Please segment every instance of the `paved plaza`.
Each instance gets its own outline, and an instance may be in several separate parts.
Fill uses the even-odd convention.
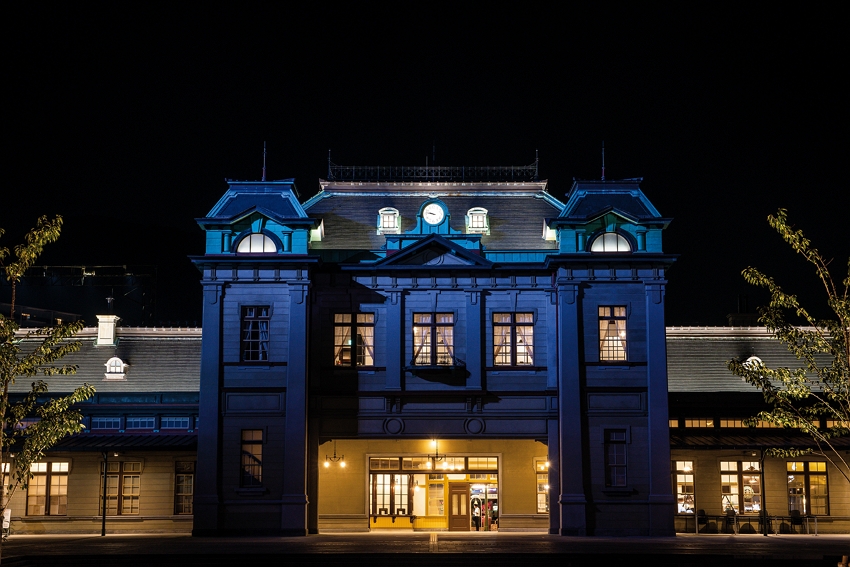
[[[247,561],[252,566],[317,563],[329,565],[347,564],[408,566],[429,565],[512,565],[520,567],[529,561],[551,563],[563,567],[577,566],[638,565],[724,566],[731,565],[835,566],[843,554],[850,553],[850,535],[826,535],[815,536],[795,535],[766,536],[754,535],[682,535],[666,538],[635,538],[561,537],[535,533],[393,533],[322,534],[304,537],[204,538],[170,534],[98,535],[13,535],[3,545],[3,564],[9,566],[48,566],[52,565],[97,567],[102,565],[143,566],[237,565]]]

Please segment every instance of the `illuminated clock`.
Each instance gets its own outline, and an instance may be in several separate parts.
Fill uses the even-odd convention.
[[[441,222],[445,215],[443,208],[439,205],[435,203],[429,203],[423,210],[422,216],[425,221],[431,225],[435,225]]]

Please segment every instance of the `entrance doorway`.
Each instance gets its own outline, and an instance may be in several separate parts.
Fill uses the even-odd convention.
[[[449,531],[469,531],[470,527],[470,512],[469,505],[470,483],[449,483],[449,498],[450,502],[449,511]]]

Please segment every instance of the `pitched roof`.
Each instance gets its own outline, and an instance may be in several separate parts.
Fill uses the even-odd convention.
[[[31,378],[18,378],[10,388],[11,393],[27,393],[33,380],[41,379],[47,381],[50,393],[68,393],[85,382],[94,386],[99,394],[111,393],[166,392],[198,392],[200,384],[201,329],[170,330],[138,329],[133,330],[118,327],[118,346],[99,346],[95,344],[97,328],[87,328],[76,336],[81,343],[81,351],[65,356],[59,363],[64,364],[75,364],[79,366],[77,373],[69,376],[39,376]],[[105,380],[106,362],[115,355],[128,365],[125,374],[125,380]],[[38,340],[24,339],[22,349],[32,349],[37,346]]]
[[[635,220],[661,219],[661,216],[641,191],[639,185],[641,179],[615,181],[575,181],[568,195],[566,204],[559,218],[575,220],[590,220],[609,211],[617,212]]]
[[[545,192],[545,182],[528,183],[456,184],[451,183],[361,184],[323,184],[323,191],[303,205],[309,217],[323,220],[324,234],[321,242],[313,242],[311,246],[313,250],[344,249],[379,250],[385,245],[386,237],[377,233],[378,210],[391,206],[399,211],[402,234],[415,228],[417,215],[423,202],[431,198],[439,198],[449,209],[451,228],[462,233],[466,231],[465,217],[470,208],[481,207],[487,209],[490,229],[490,235],[482,235],[481,241],[488,251],[503,250],[557,250],[557,242],[543,240],[543,223],[546,218],[557,216],[564,205]]]
[[[798,368],[803,364],[763,327],[745,328],[722,327],[704,328],[667,328],[667,349],[668,391],[673,392],[755,392],[755,388],[730,372],[726,365],[727,361],[735,358],[744,359],[756,355],[769,367],[781,367]]]

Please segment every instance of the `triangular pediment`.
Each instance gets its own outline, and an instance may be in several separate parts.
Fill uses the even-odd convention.
[[[442,267],[454,268],[461,267],[491,267],[492,262],[438,235],[431,235],[379,261],[374,265],[382,267],[407,267],[420,266],[429,268]]]

